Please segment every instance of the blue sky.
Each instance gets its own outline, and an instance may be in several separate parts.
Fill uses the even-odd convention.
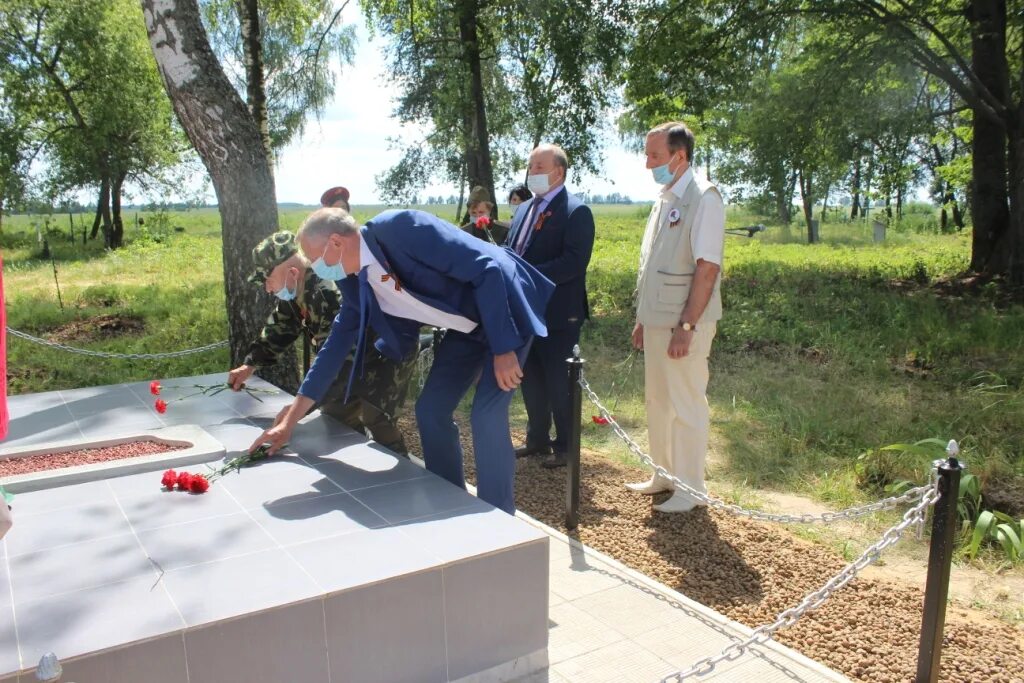
[[[353,204],[379,203],[374,177],[395,163],[401,157],[401,151],[389,149],[387,138],[400,136],[403,130],[392,117],[394,89],[388,85],[382,48],[386,43],[379,37],[371,42],[356,3],[349,3],[343,14],[343,22],[357,26],[358,43],[353,66],[342,69],[336,83],[336,97],[319,121],[311,117],[302,139],[286,147],[279,156],[276,174],[277,193],[279,202],[317,203],[321,192],[332,185],[343,185],[351,189]],[[658,190],[644,164],[644,157],[625,151],[614,135],[609,135],[602,177],[586,176],[577,183],[569,182],[570,189],[602,194],[618,192],[639,200],[652,199]],[[456,189],[450,185],[436,185],[424,189],[422,196],[457,194]],[[405,138],[416,139],[415,130],[407,130]]]

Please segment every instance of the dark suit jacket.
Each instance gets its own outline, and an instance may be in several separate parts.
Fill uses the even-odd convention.
[[[565,329],[590,317],[586,288],[586,273],[595,241],[595,226],[591,210],[563,187],[547,206],[541,216],[536,218],[522,257],[556,285],[545,313],[548,328],[554,330]],[[524,202],[518,207],[505,245],[511,248],[515,246],[532,202]]]
[[[362,227],[362,237],[380,264],[414,297],[440,310],[463,316],[480,324],[472,334],[479,335],[495,355],[518,349],[534,336],[547,336],[543,314],[555,285],[511,251],[479,240],[425,211],[385,211]],[[379,336],[374,346],[384,355],[397,361],[410,355],[417,344],[420,322],[383,313],[367,280],[365,268],[337,283],[342,293],[342,306],[325,343],[298,392],[319,402],[333,382],[354,344],[356,348],[351,381],[361,367],[367,328],[372,327]]]

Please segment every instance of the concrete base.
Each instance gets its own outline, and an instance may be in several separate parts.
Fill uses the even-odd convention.
[[[0,681],[34,681],[33,668],[45,651],[54,651],[64,664],[63,680],[78,683],[268,683],[507,681],[541,670],[547,662],[549,542],[544,532],[499,511],[325,417],[313,415],[296,432],[289,453],[220,479],[203,496],[159,490],[159,464],[152,471],[21,493],[14,501],[14,527],[0,545]],[[160,419],[198,423],[233,456],[254,441],[290,397],[282,394],[258,404],[245,395],[225,394],[182,403]],[[133,407],[133,394],[144,405],[148,383],[81,390],[89,400],[61,391],[64,404]],[[68,428],[32,418],[29,409],[54,397],[12,397],[12,423],[28,419],[46,433]],[[92,418],[76,423],[85,438],[103,438]],[[52,403],[44,408],[49,416],[64,414]]]

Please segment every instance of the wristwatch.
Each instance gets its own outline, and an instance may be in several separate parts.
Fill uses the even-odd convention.
[[[691,324],[688,322],[680,321],[680,327],[685,331],[692,332],[696,332],[696,326]]]

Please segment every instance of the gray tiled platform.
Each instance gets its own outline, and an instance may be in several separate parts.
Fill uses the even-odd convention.
[[[496,510],[409,461],[396,457],[328,418],[313,415],[296,431],[290,453],[221,479],[203,496],[160,490],[159,470],[20,494],[15,501],[15,526],[0,545],[0,683],[35,680],[30,670],[46,650],[56,652],[64,664],[64,680],[80,683],[238,683],[509,680],[547,664],[549,538],[543,531]],[[197,423],[225,445],[230,457],[249,445],[290,397],[280,394],[259,402],[231,392],[172,404],[166,415],[155,414],[147,382],[11,398],[11,435],[0,450],[78,436],[85,440],[174,424]],[[181,385],[224,381],[221,375],[164,382]]]

